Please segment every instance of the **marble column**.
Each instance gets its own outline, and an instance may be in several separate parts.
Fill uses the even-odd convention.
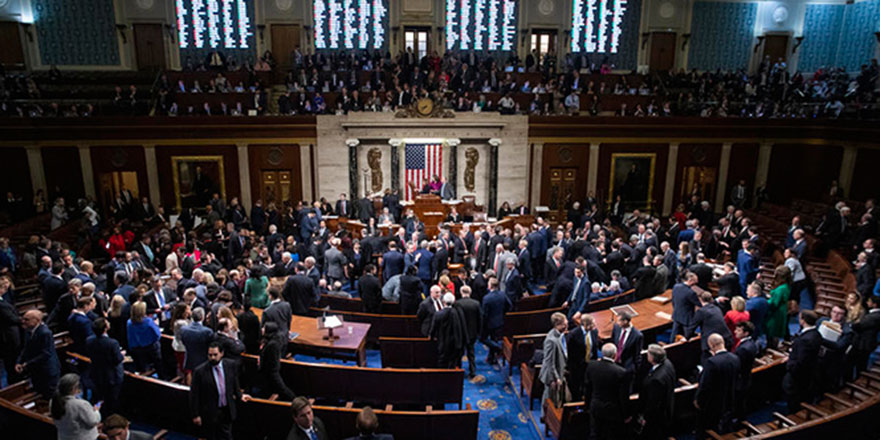
[[[248,147],[246,143],[236,143],[237,151],[237,158],[239,166],[240,202],[243,207],[249,211],[252,204],[252,193],[249,162]],[[227,195],[227,198],[232,198]]]
[[[144,150],[146,170],[147,174],[149,199],[154,206],[158,206],[162,204],[161,198],[158,169],[155,149],[155,145],[151,144],[143,145]]]
[[[349,196],[351,200],[355,200],[359,199],[358,177],[359,177],[358,151],[359,139],[355,138],[350,138],[345,141],[345,143],[348,147],[349,155]]]
[[[83,181],[83,185],[85,196],[96,201],[97,197],[94,180],[94,175],[89,146],[80,144],[82,145],[78,145],[78,150]]]
[[[715,213],[723,213],[727,189],[727,182],[728,178],[732,143],[727,142],[722,145],[720,162],[719,165],[714,208]]]
[[[528,196],[527,204],[533,209],[541,203],[541,188],[542,180],[543,158],[543,153],[544,143],[539,142],[537,143],[533,143],[533,148],[531,160],[529,161],[527,173],[531,176],[531,192]]]
[[[391,188],[400,191],[400,156],[399,147],[404,144],[402,139],[392,138],[388,142],[391,147],[390,153],[391,165]]]
[[[599,154],[600,144],[596,142],[590,142],[589,147],[588,174],[587,175],[587,192],[588,194],[592,193],[594,198],[597,197],[596,193],[597,189],[598,179]],[[584,207],[588,209],[590,207]]]
[[[490,161],[489,165],[490,169],[489,174],[490,183],[489,186],[488,209],[489,214],[492,215],[496,213],[497,207],[498,179],[499,147],[503,141],[498,138],[493,138],[488,141],[490,148]]]
[[[315,200],[314,188],[312,186],[312,162],[311,151],[314,145],[310,144],[305,145],[300,145],[299,151],[300,153],[300,173],[302,192],[302,200]]]
[[[772,156],[772,148],[773,144],[768,142],[760,143],[754,188],[752,188],[752,194],[758,188],[766,186],[769,170],[770,160]]]
[[[674,196],[675,179],[677,165],[677,161],[679,149],[679,143],[670,143],[668,149],[667,169],[666,172],[662,209],[662,214],[667,215],[672,211],[672,207]]]
[[[458,162],[457,159],[458,146],[461,144],[461,140],[457,138],[449,138],[446,142],[449,148],[449,154],[447,182],[448,185],[452,185],[453,191],[455,198],[459,198],[459,193],[457,189]]]
[[[858,152],[858,147],[851,145],[844,146],[844,149],[838,181],[839,187],[842,188],[845,197],[849,197],[852,181],[854,169],[856,163]]]
[[[48,197],[48,193],[43,162],[40,147],[35,145],[25,147],[31,179],[33,193],[36,194],[37,190],[42,190]],[[54,201],[48,199],[47,201],[51,207]]]

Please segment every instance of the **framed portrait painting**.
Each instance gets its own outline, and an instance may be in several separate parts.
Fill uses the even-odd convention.
[[[209,203],[213,193],[218,192],[224,201],[226,197],[225,178],[223,156],[217,156],[171,156],[172,175],[178,213],[183,207],[194,208],[203,208]]]
[[[627,210],[638,209],[651,211],[653,201],[653,195],[656,157],[655,153],[614,153],[611,157],[610,190],[611,202],[619,196]]]

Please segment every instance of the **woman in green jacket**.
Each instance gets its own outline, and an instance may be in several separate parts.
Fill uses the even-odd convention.
[[[269,282],[268,278],[262,274],[262,270],[257,267],[253,267],[250,272],[250,276],[245,284],[244,292],[245,296],[249,297],[251,301],[251,306],[259,308],[265,308],[269,305],[269,301],[267,293],[267,289]]]
[[[784,265],[780,265],[775,270],[773,284],[768,302],[769,306],[768,316],[766,326],[768,341],[768,347],[776,347],[779,341],[787,336],[788,332],[788,302],[791,290],[792,277],[790,269]]]

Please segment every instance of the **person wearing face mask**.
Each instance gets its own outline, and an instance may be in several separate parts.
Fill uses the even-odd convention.
[[[193,372],[189,397],[189,403],[193,424],[202,428],[201,436],[210,440],[232,440],[232,426],[237,416],[237,406],[239,401],[248,402],[251,398],[248,394],[242,394],[234,364],[230,360],[223,359],[224,353],[222,345],[215,341],[210,344],[208,350],[208,360],[197,367]]]

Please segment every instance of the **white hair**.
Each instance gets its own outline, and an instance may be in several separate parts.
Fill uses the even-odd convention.
[[[455,301],[455,296],[451,293],[446,293],[443,297],[443,303],[447,305],[452,305]]]

